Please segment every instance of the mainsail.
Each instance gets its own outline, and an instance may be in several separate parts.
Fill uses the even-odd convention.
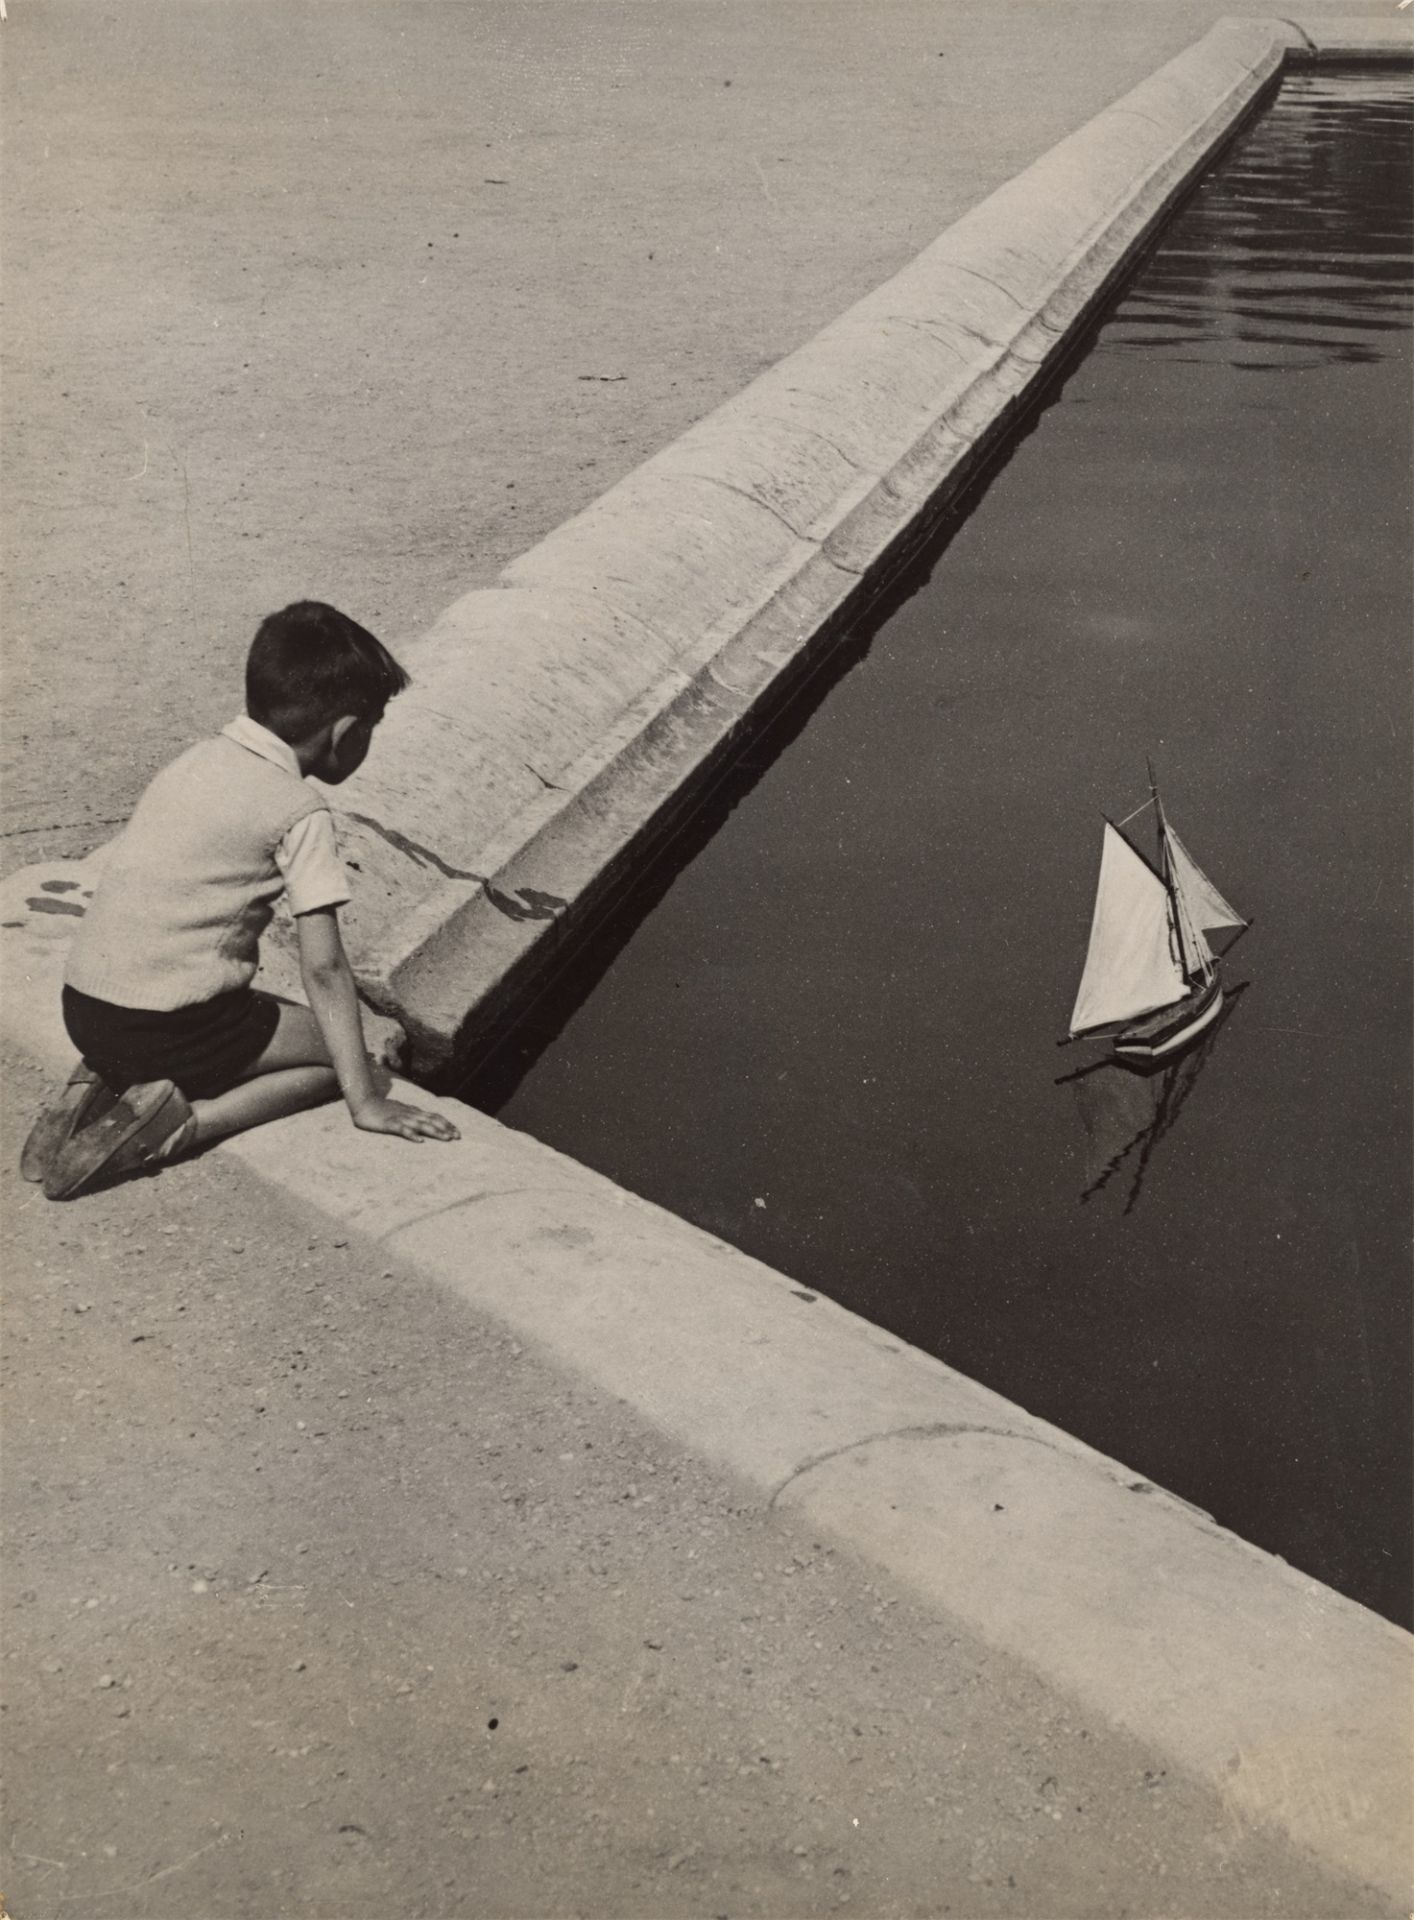
[[[1072,1035],[1112,1023],[1122,1022],[1177,1002],[1188,991],[1188,982],[1175,949],[1169,890],[1112,824],[1106,821],[1098,886],[1085,966],[1070,1023]]]

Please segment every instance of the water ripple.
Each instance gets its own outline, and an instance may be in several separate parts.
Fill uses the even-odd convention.
[[[1414,299],[1414,240],[1407,193],[1400,191],[1414,164],[1414,83],[1401,74],[1371,76],[1353,101],[1347,83],[1314,75],[1286,81],[1281,114],[1266,114],[1238,141],[1220,171],[1200,184],[1145,267],[1141,288],[1122,299],[1097,346],[1101,353],[1143,352],[1174,360],[1216,362],[1247,371],[1369,361],[1407,350],[1407,332]]]

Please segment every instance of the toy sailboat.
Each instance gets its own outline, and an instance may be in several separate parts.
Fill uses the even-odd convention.
[[[1109,1036],[1117,1057],[1138,1064],[1167,1061],[1214,1023],[1224,1003],[1218,961],[1205,935],[1223,929],[1245,930],[1249,923],[1222,896],[1192,858],[1167,821],[1150,770],[1150,802],[1155,809],[1159,849],[1158,867],[1150,863],[1108,818],[1105,823],[1099,878],[1086,961],[1070,1023],[1069,1038]]]

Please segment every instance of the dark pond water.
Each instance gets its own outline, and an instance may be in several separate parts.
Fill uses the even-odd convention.
[[[611,933],[583,953],[471,1090],[483,1105],[975,1376],[1373,1608],[1409,1620],[1410,791],[1411,595],[1410,82],[1364,75],[1293,81],[1188,202],[1026,434],[835,674],[751,754]],[[1094,1044],[1058,1052],[1083,960],[1104,810],[1118,819],[1146,799],[1145,755],[1153,756],[1173,823],[1222,891],[1254,919],[1225,976],[1246,986],[1201,1050],[1150,1081],[1108,1064]]]

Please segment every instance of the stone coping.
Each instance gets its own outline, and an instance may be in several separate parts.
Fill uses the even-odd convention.
[[[1378,22],[1230,18],[971,210],[902,271],[507,567],[498,586],[464,595],[406,653],[416,684],[393,706],[368,766],[333,796],[343,845],[362,875],[348,930],[361,987],[372,1003],[404,1022],[424,1070],[476,1047],[668,830],[730,751],[867,606],[1013,424],[1030,391],[1188,183],[1275,84],[1286,60],[1409,56],[1409,33]]]

